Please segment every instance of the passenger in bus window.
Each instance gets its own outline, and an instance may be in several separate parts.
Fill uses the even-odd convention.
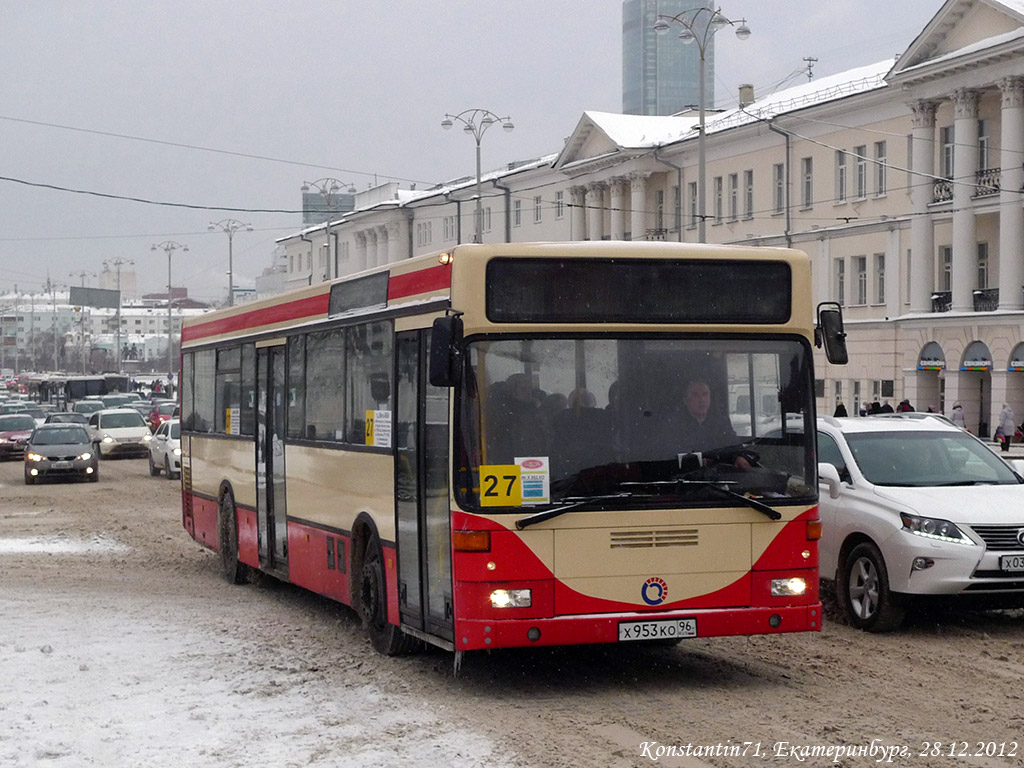
[[[713,408],[711,388],[707,380],[697,377],[689,380],[685,386],[683,402],[684,408],[681,417],[682,442],[686,451],[695,452],[707,452],[730,446],[736,446],[739,440],[724,410]],[[751,463],[743,456],[738,454],[733,461],[736,467],[749,468]]]
[[[549,440],[549,430],[542,417],[530,375],[525,373],[517,373],[509,376],[505,382],[491,386],[487,431],[490,463],[512,463],[515,457],[536,456],[547,456]]]

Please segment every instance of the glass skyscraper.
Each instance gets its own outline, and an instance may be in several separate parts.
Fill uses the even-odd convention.
[[[697,43],[684,44],[677,35],[684,28],[675,22],[667,33],[658,36],[653,27],[659,16],[675,16],[694,7],[694,0],[624,0],[622,23],[623,34],[622,53],[623,113],[639,115],[670,115],[699,105],[699,48]],[[705,107],[710,108],[714,106],[714,41],[712,37],[708,42],[705,53],[706,73]]]

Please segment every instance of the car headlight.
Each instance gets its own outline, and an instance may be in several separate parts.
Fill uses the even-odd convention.
[[[4,437],[0,437],[0,444],[7,443],[8,441],[8,439]]]
[[[152,440],[152,434],[145,434],[142,439],[143,441],[147,442],[151,440]]]
[[[92,452],[87,451],[77,456],[78,460],[87,461],[92,458]]]
[[[173,448],[173,455],[176,456],[180,457],[182,452],[180,448],[181,447],[177,448]]]
[[[102,442],[107,443],[113,443],[115,439],[108,435],[104,435],[102,438]]]
[[[31,452],[26,453],[26,458],[28,461],[37,462],[44,460],[44,456]]]
[[[952,522],[942,519],[916,516],[901,512],[900,515],[904,530],[916,535],[935,540],[965,545],[974,545],[974,542],[970,539]]]

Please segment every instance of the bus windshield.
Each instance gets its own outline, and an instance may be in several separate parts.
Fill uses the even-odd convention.
[[[589,499],[585,509],[612,507],[736,505],[720,488],[778,503],[814,501],[813,402],[810,350],[802,339],[728,338],[604,334],[599,338],[562,337],[468,340],[455,449],[464,459],[455,477],[460,500],[467,508],[492,507],[499,512]]]

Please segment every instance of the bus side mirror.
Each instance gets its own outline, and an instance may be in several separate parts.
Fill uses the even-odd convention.
[[[834,302],[822,302],[817,309],[818,323],[815,329],[815,344],[818,348],[823,346],[828,362],[841,365],[848,363],[848,352],[846,344],[846,334],[843,327],[842,311],[840,305]]]
[[[443,387],[452,387],[458,379],[462,354],[461,345],[463,333],[463,323],[458,315],[449,315],[434,320],[431,338],[429,365],[429,381],[432,386]]]

